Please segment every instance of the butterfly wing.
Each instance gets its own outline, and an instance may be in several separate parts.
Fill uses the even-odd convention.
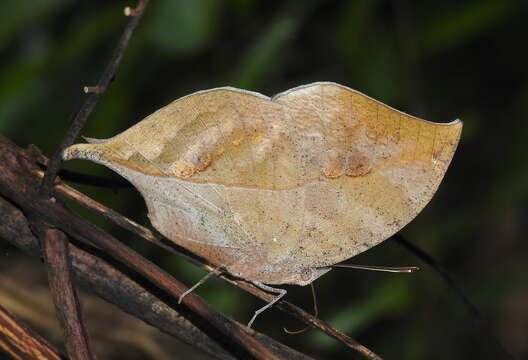
[[[89,159],[108,166],[132,182],[145,198],[153,225],[167,237],[221,265],[237,263],[229,270],[247,279],[272,283],[307,283],[303,277],[306,269],[333,264],[374,246],[399,230],[415,217],[433,196],[451,160],[460,135],[462,123],[436,124],[406,115],[353,90],[333,83],[316,83],[287,91],[271,99],[259,94],[231,88],[222,88],[198,92],[175,101],[113,138],[88,144],[75,145],[65,150],[63,157]]]
[[[164,107],[125,131],[109,139],[103,140],[87,139],[91,144],[78,144],[66,149],[62,156],[66,159],[89,159],[107,166],[126,178],[141,192],[149,208],[149,216],[154,226],[169,238],[222,247],[243,248],[259,245],[270,231],[266,230],[261,220],[268,217],[269,209],[259,196],[255,197],[253,193],[265,189],[271,190],[287,186],[293,187],[299,176],[276,164],[292,164],[296,154],[293,144],[280,143],[285,131],[284,122],[285,116],[283,106],[272,102],[264,95],[231,88],[221,88],[198,92],[180,99]]]
[[[290,90],[274,97],[273,101],[285,106],[295,122],[298,149],[301,161],[298,166],[303,170],[305,180],[301,196],[303,201],[295,218],[300,219],[298,246],[290,250],[289,259],[295,266],[308,267],[327,266],[349,258],[374,246],[397,232],[414,218],[430,200],[436,191],[452,158],[460,137],[462,124],[459,120],[446,124],[434,123],[416,118],[391,108],[356,91],[334,83],[317,83]]]

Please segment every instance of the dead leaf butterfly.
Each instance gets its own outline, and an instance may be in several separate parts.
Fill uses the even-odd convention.
[[[197,92],[174,101],[125,131],[109,139],[74,145],[64,150],[63,159],[88,159],[107,166],[129,180],[144,196],[152,225],[169,239],[226,270],[233,275],[252,282],[265,289],[284,295],[286,290],[271,288],[267,285],[293,284],[307,285],[331,269],[332,265],[354,256],[378,244],[398,231],[413,219],[431,199],[438,187],[452,158],[460,137],[463,124],[458,120],[444,124],[425,121],[398,111],[354,90],[334,83],[321,82],[290,89],[271,98],[258,93],[227,87]]]

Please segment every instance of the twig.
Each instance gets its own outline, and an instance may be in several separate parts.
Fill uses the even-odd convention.
[[[0,349],[11,356],[15,359],[26,360],[38,359],[45,360],[65,360],[47,341],[0,305]]]
[[[446,269],[422,249],[405,239],[402,235],[398,233],[391,238],[394,241],[405,248],[409,251],[434,269],[443,279],[447,283],[448,287],[452,289],[462,301],[471,316],[480,321],[481,317],[479,310],[471,302],[456,283],[453,278]]]
[[[64,332],[66,347],[69,358],[76,360],[94,360],[95,356],[91,348],[89,338],[82,317],[82,313],[76,290],[73,284],[71,276],[71,265],[68,244],[68,240],[65,234],[59,230],[50,228],[36,221],[36,230],[41,240],[42,254],[48,269],[48,279],[57,314]]]
[[[119,264],[113,264],[99,258],[82,249],[70,244],[69,248],[72,261],[72,269],[77,280],[85,285],[97,295],[128,313],[200,350],[209,355],[222,360],[233,360],[234,358],[207,335],[157,297],[153,295],[151,287],[145,286],[138,277],[132,278],[116,268]],[[38,241],[30,230],[28,222],[21,211],[0,196],[0,214],[3,220],[0,224],[0,238],[4,239],[28,254],[37,257],[41,256]],[[254,336],[280,357],[295,360],[309,360],[312,359],[262,334],[255,332]]]
[[[199,259],[160,235],[146,228],[111,209],[99,203],[87,196],[63,183],[56,184],[56,190],[60,194],[101,215],[117,225],[159,246],[168,251],[186,259],[186,260],[207,271],[213,271],[214,267]],[[304,323],[319,330],[366,357],[372,359],[380,359],[380,357],[373,352],[344,333],[332,327],[322,320],[317,318],[298,307],[282,299],[277,305],[278,308],[288,313]],[[219,275],[222,279],[256,296],[265,301],[269,301],[273,298],[270,294],[249,283],[233,279],[225,275]],[[44,156],[40,160],[43,165],[47,162]],[[43,176],[43,172],[38,171],[37,176]]]
[[[496,336],[493,330],[487,323],[478,309],[469,299],[455,281],[449,272],[438,262],[431,256],[422,249],[410,242],[399,233],[390,238],[394,241],[399,244],[430,266],[433,270],[439,274],[442,279],[446,282],[448,286],[462,302],[464,306],[473,319],[479,326],[484,333],[493,340],[504,356],[510,359],[514,359],[514,356],[510,353]]]
[[[46,173],[42,181],[40,191],[47,196],[51,196],[54,180],[59,170],[62,160],[61,154],[66,147],[72,145],[87,121],[89,116],[115,76],[121,60],[128,46],[131,36],[138,25],[150,0],[139,0],[138,8],[132,9],[129,8],[131,18],[126,27],[109,62],[96,87],[86,87],[85,90],[88,94],[87,98],[76,115],[69,129],[65,135],[60,145],[53,155]]]
[[[66,347],[70,358],[82,360],[96,359],[90,348],[87,334],[83,324],[78,298],[70,277],[70,261],[68,253],[68,238],[61,232],[54,229],[41,229],[39,233],[42,241],[44,257],[48,265],[49,281],[58,315],[65,333]],[[129,43],[131,36],[141,19],[149,0],[140,0],[138,5],[133,14],[127,14],[133,16],[127,25],[107,66],[96,87],[84,87],[85,92],[89,94],[51,160],[47,171],[40,184],[40,193],[51,200],[54,181],[61,164],[62,159],[61,155],[64,149],[72,144],[85,124],[89,116],[115,76],[120,62]]]
[[[213,271],[215,267],[210,265],[190,254],[162,236],[142,226],[109,208],[99,203],[80,192],[72,188],[65,184],[60,183],[56,185],[56,191],[60,194],[103,216],[119,226],[161,247],[166,250],[178,255],[207,271]],[[376,354],[344,333],[332,327],[322,320],[317,318],[298,307],[284,300],[277,302],[277,307],[295,317],[299,320],[312,327],[316,328],[364,356],[370,359],[381,359]],[[253,284],[237,280],[225,275],[219,276],[226,281],[256,296],[265,301],[269,302],[273,296],[253,285]],[[42,177],[42,171],[36,174]]]

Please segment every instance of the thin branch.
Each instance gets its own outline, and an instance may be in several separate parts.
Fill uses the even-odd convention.
[[[118,263],[112,263],[110,259],[104,260],[89,253],[89,249],[81,249],[70,243],[69,249],[72,260],[72,268],[75,278],[101,298],[166,333],[173,336],[213,357],[223,360],[231,360],[235,358],[221,347],[206,334],[195,326],[183,316],[153,294],[152,287],[142,283],[140,278],[130,276]],[[30,230],[28,222],[22,212],[0,196],[0,215],[3,220],[0,224],[0,238],[4,239],[31,256],[40,257],[40,249],[38,240]],[[254,336],[281,358],[285,358],[293,360],[309,360],[312,359],[262,334],[255,332]]]
[[[82,321],[82,315],[76,292],[70,277],[70,271],[71,265],[68,250],[68,239],[63,233],[55,229],[39,229],[39,235],[42,241],[44,258],[48,266],[49,281],[58,315],[65,334],[67,352],[72,359],[79,360],[89,360],[96,359],[90,348],[87,332]],[[149,0],[140,0],[137,8],[132,11],[128,8],[125,9],[125,16],[133,16],[126,27],[109,62],[96,87],[85,87],[85,92],[89,94],[84,103],[74,119],[67,133],[50,161],[47,171],[40,184],[40,194],[52,199],[53,184],[62,161],[62,151],[74,142],[101,97],[115,76],[119,65],[133,33],[140,21],[148,4]]]
[[[55,189],[58,193],[74,201],[92,211],[106,218],[115,224],[172,253],[184,258],[195,265],[209,272],[213,271],[215,267],[208,264],[202,259],[197,258],[171,241],[111,209],[101,204],[73,188],[63,183],[58,183]],[[322,320],[306,312],[295,305],[283,300],[277,302],[277,307],[281,310],[288,313],[309,326],[316,328],[367,358],[374,359],[380,359],[380,357],[363,345],[344,333],[332,327]],[[230,277],[222,273],[219,277],[228,282],[265,301],[271,301],[273,296],[250,283],[239,281]],[[39,155],[39,160],[43,165],[47,163],[46,159],[43,155]],[[44,173],[39,170],[36,174],[41,177]],[[38,152],[38,149],[31,147],[31,152]]]
[[[298,307],[286,301],[282,301],[277,304],[278,308],[294,316],[305,323],[307,325],[320,330],[329,336],[342,343],[367,359],[376,360],[382,360],[381,357],[368,348],[341,331],[332,327],[328,323],[317,318]]]
[[[454,280],[447,270],[421,248],[405,239],[399,232],[390,239],[402,246],[427,264],[432,267],[434,271],[438,273],[447,284],[456,294],[460,298],[467,310],[476,320],[481,321],[481,316],[479,310],[471,302]]]
[[[462,302],[464,306],[473,319],[479,326],[484,333],[493,340],[504,356],[510,359],[514,359],[514,356],[510,353],[496,336],[491,327],[487,323],[477,307],[472,303],[455,281],[453,277],[440,263],[418,246],[410,242],[398,233],[390,239],[402,246],[431,267],[446,282],[448,286]]]
[[[134,9],[126,8],[125,13],[126,16],[131,16],[130,20],[126,26],[123,33],[111,58],[96,87],[86,87],[87,97],[85,101],[75,117],[69,129],[65,135],[60,145],[50,160],[50,164],[44,177],[41,184],[41,192],[50,198],[54,181],[60,167],[62,160],[61,154],[65,148],[73,144],[75,140],[86,123],[93,110],[115,76],[121,60],[128,46],[131,37],[134,31],[137,27],[150,0],[139,0],[139,6]]]
[[[95,360],[95,356],[92,350],[87,332],[83,321],[81,309],[76,290],[73,284],[71,276],[71,264],[67,236],[61,231],[56,229],[48,228],[44,225],[39,223],[39,225],[35,227],[41,241],[42,250],[42,254],[48,269],[48,278],[51,292],[59,320],[63,329],[65,338],[66,348],[69,358],[76,360]]]
[[[37,333],[10,313],[0,305],[0,349],[11,356],[15,359],[26,360],[38,359],[45,360],[65,360],[56,349]]]

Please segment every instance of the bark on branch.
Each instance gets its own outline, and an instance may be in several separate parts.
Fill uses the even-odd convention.
[[[58,318],[64,331],[66,350],[70,359],[75,360],[93,360],[96,358],[92,350],[88,334],[83,321],[81,308],[76,289],[73,283],[71,273],[71,263],[67,237],[62,231],[48,227],[35,221],[36,226],[32,227],[37,231],[41,241],[42,253],[48,269],[48,279]]]

